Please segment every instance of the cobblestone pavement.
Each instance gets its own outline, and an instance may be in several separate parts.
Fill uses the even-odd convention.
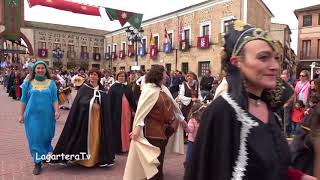
[[[0,85],[0,180],[80,180],[121,180],[122,178],[126,160],[126,155],[116,156],[116,165],[110,168],[87,168],[75,165],[71,165],[67,167],[56,165],[55,166],[44,164],[42,174],[37,176],[32,175],[33,165],[29,151],[25,135],[24,126],[18,123],[19,106],[19,102],[8,97],[2,85]],[[178,180],[183,179],[183,165],[184,156],[172,154],[166,157],[164,166],[165,180]],[[61,116],[56,125],[56,134],[52,144],[55,145],[59,137],[68,114],[68,111],[64,110],[60,110]]]

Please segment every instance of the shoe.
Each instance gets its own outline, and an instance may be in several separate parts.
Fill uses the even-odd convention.
[[[34,168],[33,171],[34,176],[35,175],[39,175],[41,172],[41,163],[36,163]]]

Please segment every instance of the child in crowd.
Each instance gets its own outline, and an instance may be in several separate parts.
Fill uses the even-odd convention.
[[[206,106],[206,105],[196,102],[192,107],[189,114],[189,120],[187,124],[184,120],[182,123],[185,130],[188,134],[188,142],[187,146],[186,159],[184,165],[186,166],[187,163],[190,162],[192,153],[192,149],[197,133],[199,127],[202,114]]]
[[[305,112],[303,101],[299,100],[295,103],[295,105],[292,111],[292,115],[291,130],[291,134],[295,134],[296,128],[298,123],[299,123],[303,120],[304,116],[304,112]]]

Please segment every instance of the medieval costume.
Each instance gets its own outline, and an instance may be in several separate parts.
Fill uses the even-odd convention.
[[[204,113],[200,125],[192,154],[191,161],[187,166],[185,173],[185,180],[227,180],[232,179],[243,180],[282,180],[299,179],[304,175],[300,171],[290,168],[290,156],[288,144],[282,133],[281,128],[280,117],[273,112],[280,107],[292,96],[294,91],[288,84],[281,80],[277,80],[276,88],[272,90],[265,89],[262,93],[262,96],[255,100],[257,106],[261,100],[265,103],[268,117],[266,123],[256,117],[249,112],[249,94],[246,90],[241,73],[239,68],[230,62],[231,57],[238,56],[243,48],[249,41],[260,40],[267,42],[273,48],[272,42],[264,31],[249,26],[238,20],[236,20],[230,27],[230,31],[225,37],[224,53],[225,52],[223,65],[227,74],[226,79],[228,83],[228,92],[216,98],[208,107]]]
[[[163,160],[165,152],[165,147],[167,144],[167,150],[182,154],[184,153],[183,136],[183,130],[180,125],[175,134],[171,131],[170,124],[172,120],[183,121],[184,118],[178,106],[173,99],[169,90],[163,85],[160,87],[152,83],[147,83],[142,86],[142,93],[138,103],[138,106],[133,125],[133,127],[142,126],[140,134],[137,140],[132,140],[131,143],[123,179],[128,180],[155,179],[162,179],[162,172]]]
[[[21,86],[22,92],[21,102],[25,104],[24,117],[24,121],[25,129],[29,147],[33,160],[37,167],[41,167],[41,156],[46,155],[53,150],[51,143],[53,137],[55,133],[55,114],[53,105],[58,102],[57,93],[57,89],[55,83],[51,80],[44,76],[37,76],[35,73],[35,67],[39,64],[44,64],[47,71],[48,71],[47,65],[43,61],[39,61],[34,64],[33,71],[33,75],[35,78],[30,81],[26,79]]]
[[[111,124],[109,117],[107,96],[102,86],[93,87],[90,83],[85,83],[78,91],[64,127],[57,144],[54,150],[53,154],[68,154],[79,155],[84,152],[91,157],[86,160],[77,161],[78,164],[88,167],[91,167],[97,164],[101,166],[109,166],[113,164],[115,156],[114,157],[112,140],[113,138]],[[60,159],[57,161],[66,163],[66,159]],[[73,161],[76,159],[72,159],[69,161]]]
[[[117,81],[109,90],[108,94],[110,103],[113,106],[109,106],[108,109],[111,114],[111,118],[113,134],[114,142],[115,153],[128,152],[129,148],[130,141],[129,134],[131,129],[132,123],[132,112],[135,112],[137,107],[131,87],[126,84],[128,83],[121,83]]]
[[[180,87],[179,92],[178,99],[181,103],[181,110],[185,118],[187,118],[189,114],[191,108],[193,104],[192,99],[193,98],[197,98],[201,103],[203,100],[203,99],[201,95],[200,87],[199,87],[198,83],[194,83],[191,87],[187,82],[183,82],[181,86]]]
[[[77,71],[79,71],[79,73],[71,78],[71,82],[77,91],[80,87],[81,87],[84,82],[88,79],[88,77],[84,72],[86,71],[82,68],[81,68]],[[82,72],[83,70],[83,74]]]

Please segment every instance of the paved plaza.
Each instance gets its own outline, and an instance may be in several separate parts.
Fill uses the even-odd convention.
[[[18,123],[19,107],[19,102],[8,97],[2,85],[0,87],[0,180],[32,180],[36,179],[43,180],[85,180],[89,179],[96,180],[121,180],[122,178],[126,160],[126,155],[116,156],[116,163],[114,167],[108,168],[87,168],[75,165],[70,165],[66,167],[58,165],[51,166],[53,165],[44,164],[42,174],[37,176],[32,175],[32,171],[34,166],[28,148],[28,146],[25,135],[24,126]],[[172,154],[166,157],[164,166],[165,180],[178,180],[183,179],[183,165],[184,156]],[[68,111],[64,110],[60,110],[61,116],[56,125],[56,132],[55,137],[53,140],[53,145],[55,145],[59,137],[68,114]]]

